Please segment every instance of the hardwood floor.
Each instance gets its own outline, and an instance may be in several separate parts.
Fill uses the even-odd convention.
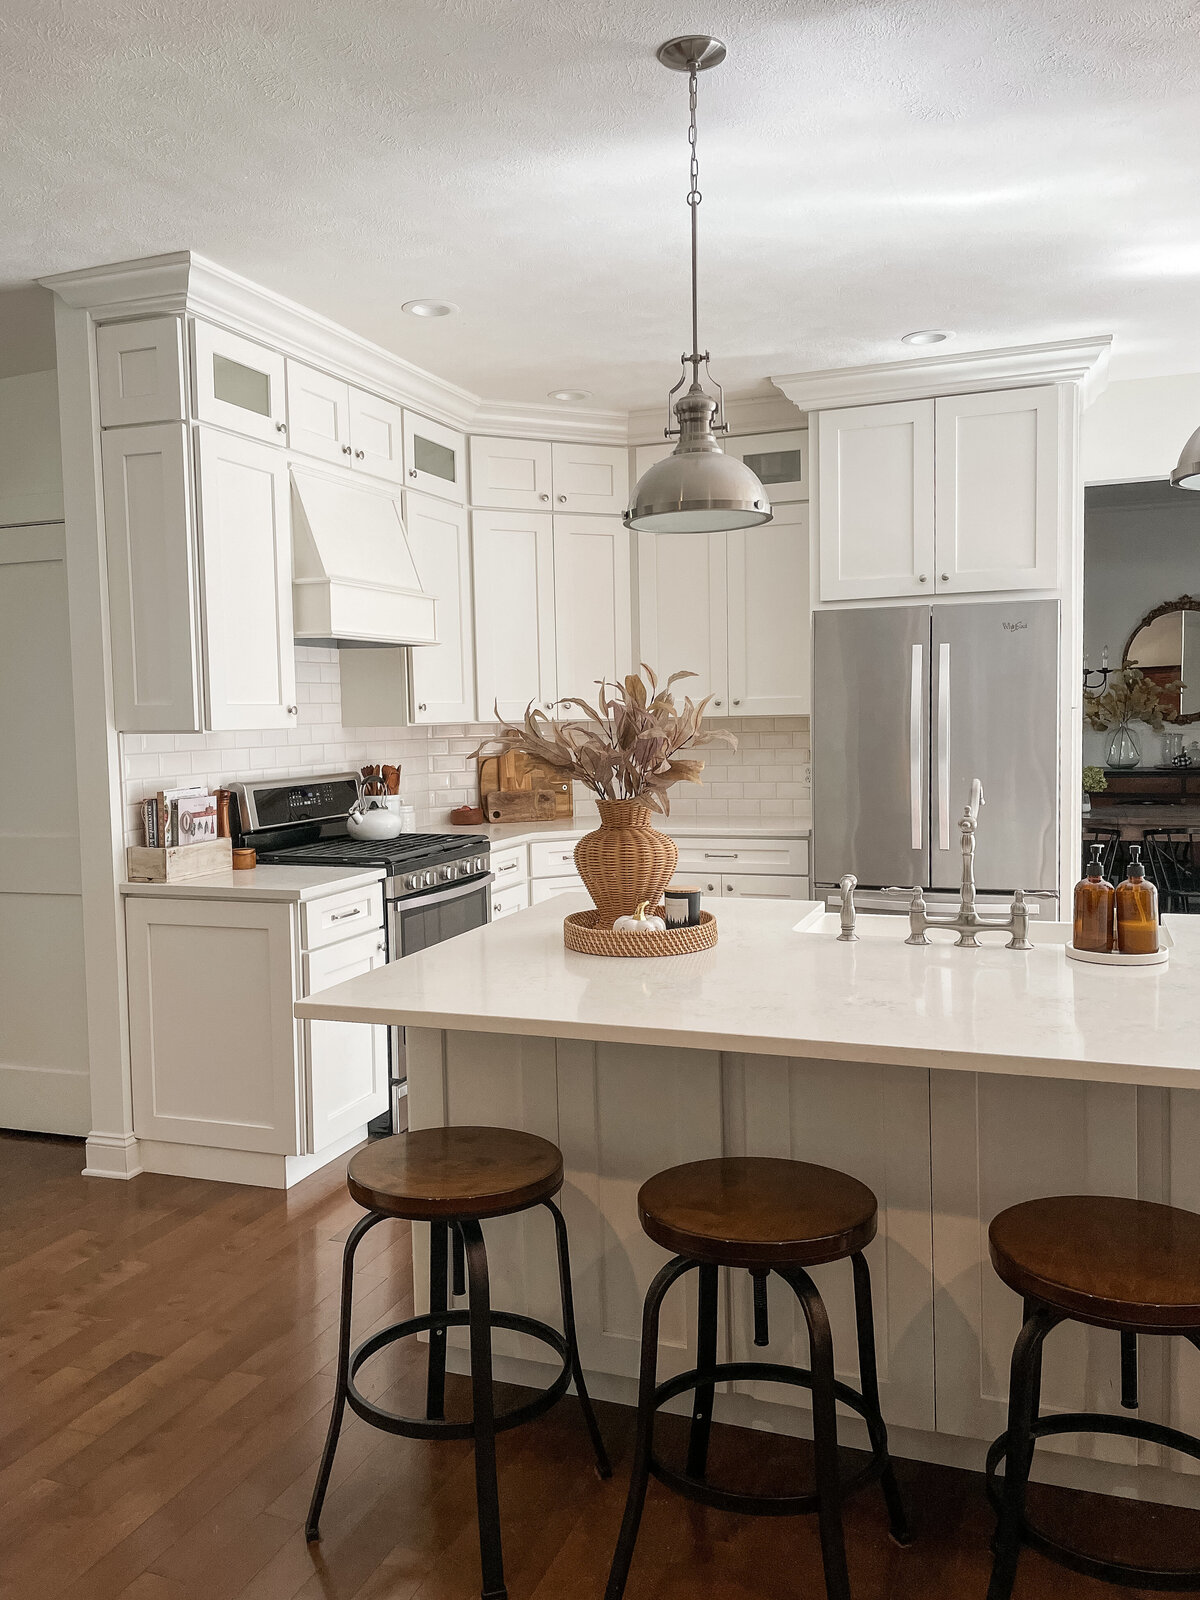
[[[426,1444],[383,1435],[349,1417],[323,1517],[323,1544],[306,1546],[302,1524],[326,1424],[335,1352],[341,1241],[360,1211],[346,1194],[340,1165],[286,1193],[146,1175],[127,1183],[79,1177],[80,1144],[0,1135],[0,1600],[472,1600],[479,1590],[470,1445]],[[578,1600],[601,1595],[624,1498],[632,1413],[621,1407],[598,1408],[617,1468],[610,1484],[595,1478],[578,1409],[567,1399],[537,1424],[501,1436],[500,1460],[507,1574],[512,1600]],[[630,1580],[628,1600],[788,1600],[823,1595],[815,1519],[749,1520],[696,1507],[653,1485]],[[904,1553],[890,1544],[878,1496],[868,1491],[846,1507],[854,1600],[965,1600],[986,1593],[992,1520],[974,1476],[902,1461],[898,1466],[918,1535]],[[1192,1513],[1040,1489],[1038,1514],[1124,1559],[1200,1560],[1200,1519]],[[412,1285],[407,1229],[388,1223],[369,1234],[359,1252],[356,1336],[409,1313]],[[789,1467],[805,1469],[803,1444],[721,1427],[714,1431],[713,1474],[747,1487]],[[1078,1578],[1025,1553],[1015,1600],[1096,1600],[1142,1593]],[[393,1351],[372,1392],[418,1410],[423,1389],[422,1357],[415,1346]],[[464,1383],[451,1380],[451,1403],[465,1405]]]

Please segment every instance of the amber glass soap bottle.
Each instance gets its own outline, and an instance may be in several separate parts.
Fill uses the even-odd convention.
[[[1114,913],[1115,891],[1113,885],[1103,877],[1101,859],[1102,845],[1094,844],[1091,848],[1091,857],[1086,875],[1075,889],[1073,942],[1076,949],[1099,952],[1111,952],[1114,944]]]
[[[1117,949],[1124,954],[1152,954],[1158,950],[1158,900],[1156,887],[1145,878],[1140,846],[1131,846],[1128,875],[1116,888]]]

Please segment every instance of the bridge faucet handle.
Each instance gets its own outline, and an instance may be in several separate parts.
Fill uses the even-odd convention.
[[[838,936],[838,942],[857,942],[858,938],[856,931],[856,910],[854,900],[854,893],[858,881],[855,875],[847,874],[840,879],[839,886],[842,895],[841,906],[841,930]]]

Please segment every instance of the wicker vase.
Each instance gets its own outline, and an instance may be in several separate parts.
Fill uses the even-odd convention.
[[[677,865],[678,851],[674,841],[651,827],[651,809],[639,800],[598,800],[601,826],[579,841],[573,854],[577,868],[607,928],[620,916],[631,914],[643,900],[655,908]]]

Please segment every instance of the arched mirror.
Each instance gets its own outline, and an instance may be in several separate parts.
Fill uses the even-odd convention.
[[[1147,679],[1163,686],[1164,711],[1175,710],[1178,723],[1200,721],[1200,599],[1185,595],[1151,610],[1135,627],[1125,647],[1122,666],[1137,666]],[[1182,680],[1182,689],[1165,688]]]

